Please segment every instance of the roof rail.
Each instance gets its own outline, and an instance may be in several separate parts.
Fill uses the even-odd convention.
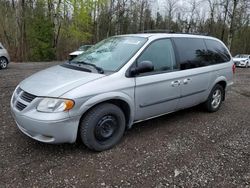
[[[172,30],[165,30],[163,29],[159,30],[155,29],[157,30],[147,30],[136,32],[139,33],[168,33],[172,34],[170,33],[175,34],[183,34],[198,35],[209,36],[209,34],[207,33],[199,33],[185,32],[176,32]]]
[[[155,29],[157,30],[147,30],[137,32],[139,33],[176,33],[172,30],[165,30],[161,29],[163,30],[159,30]]]
[[[198,35],[209,36],[209,34],[207,33],[198,33],[184,32],[175,32],[175,34],[185,34],[194,35]]]

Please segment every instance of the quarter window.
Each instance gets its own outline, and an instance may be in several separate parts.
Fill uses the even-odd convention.
[[[228,52],[224,46],[219,42],[215,40],[206,39],[205,41],[207,48],[209,60],[210,65],[211,64],[215,64],[222,63],[230,61],[230,56]]]
[[[137,63],[139,63],[143,61],[150,61],[153,63],[154,67],[154,72],[169,71],[174,69],[175,68],[176,68],[174,51],[172,45],[171,40],[169,39],[161,39],[163,40],[158,40],[150,44],[147,49],[143,52],[141,56],[138,58]]]

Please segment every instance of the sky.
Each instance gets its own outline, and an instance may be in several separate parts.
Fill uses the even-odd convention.
[[[163,13],[163,16],[166,9],[166,4],[164,2],[167,0],[151,0],[153,13],[156,14],[158,10],[162,15]],[[178,5],[180,6],[184,6],[184,0],[178,0]]]
[[[152,8],[152,12],[153,16],[156,16],[157,11],[159,11],[163,17],[166,13],[166,3],[164,3],[168,0],[151,0]],[[188,8],[189,6],[189,2],[194,1],[192,0],[175,0],[179,2],[178,3],[177,6],[183,8]],[[206,12],[208,12],[206,4],[206,3],[207,2],[203,2],[202,6],[199,6],[198,8],[200,13],[204,12],[206,16]],[[203,4],[205,3],[205,5]]]

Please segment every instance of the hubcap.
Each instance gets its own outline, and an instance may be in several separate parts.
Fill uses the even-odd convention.
[[[0,62],[0,64],[2,68],[6,68],[7,66],[7,61],[5,59],[1,59]]]
[[[218,89],[214,91],[212,98],[212,103],[211,103],[213,108],[216,109],[214,108],[218,108],[219,104],[220,106],[222,95],[221,90]]]
[[[101,141],[105,141],[112,137],[114,134],[118,126],[116,125],[118,125],[117,121],[115,117],[111,115],[107,115],[103,117],[99,120],[99,121],[95,127],[95,136],[97,140]]]

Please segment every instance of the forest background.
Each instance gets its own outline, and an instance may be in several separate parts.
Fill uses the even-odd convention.
[[[64,60],[68,58],[69,52],[73,51],[81,45],[88,44],[94,44],[99,41],[110,36],[122,34],[137,33],[153,30],[171,31],[181,33],[189,33],[204,34],[216,37],[222,40],[228,47],[233,55],[240,53],[250,54],[250,0],[143,0],[0,0],[0,41],[8,50],[13,61],[39,61]]]

